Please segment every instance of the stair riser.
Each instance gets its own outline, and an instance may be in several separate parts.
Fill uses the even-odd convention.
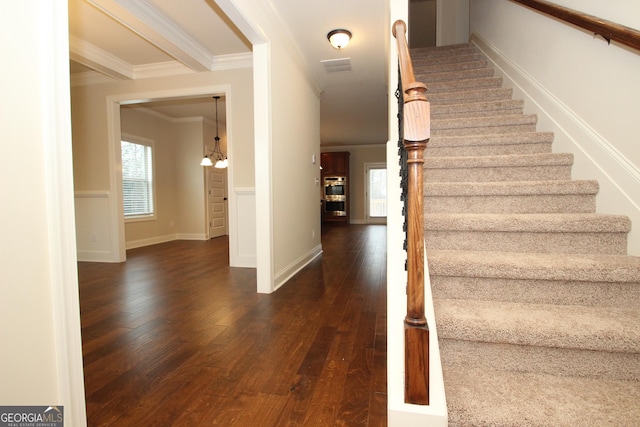
[[[553,180],[571,180],[571,166],[532,166],[530,167],[501,167],[445,169],[437,169],[425,168],[424,175],[425,182],[486,182],[509,181],[530,181]]]
[[[465,119],[471,117],[489,117],[501,115],[509,115],[522,114],[522,108],[516,108],[511,109],[507,108],[501,109],[496,109],[470,110],[438,114],[431,110],[431,116],[432,122],[434,121],[458,119]]]
[[[453,129],[482,128],[486,127],[490,128],[509,127],[527,125],[533,125],[531,133],[535,132],[535,126],[537,123],[537,115],[523,115],[521,114],[509,115],[497,113],[490,116],[479,117],[469,116],[463,119],[449,119],[438,117],[431,120],[431,128],[432,132],[438,132]]]
[[[440,339],[441,352],[446,352],[447,360],[443,362],[450,366],[460,366],[525,373],[538,373],[542,374],[611,380],[640,381],[640,358],[638,354],[602,352],[598,352],[570,349],[562,349],[532,346],[521,346],[505,344],[483,343],[450,339]]]
[[[461,44],[457,45],[453,45],[442,47],[433,47],[411,48],[410,52],[412,59],[417,58],[421,58],[425,59],[430,58],[444,57],[454,55],[461,55],[478,54],[478,50],[473,46],[466,44]]]
[[[472,103],[496,100],[507,100],[511,99],[512,93],[511,89],[498,88],[498,89],[477,90],[477,91],[462,90],[449,92],[433,93],[428,92],[427,95],[429,102],[433,105],[446,105],[466,103]]]
[[[564,305],[576,305],[598,307],[620,307],[625,306],[636,307],[640,310],[640,283],[567,281],[536,279],[502,278],[490,277],[448,276],[433,274],[431,278],[431,287],[434,298],[481,300],[490,300],[506,302]]]
[[[581,254],[596,253],[619,255],[626,254],[627,242],[626,233],[592,233],[512,232],[462,231],[448,230],[450,231],[428,230],[428,223],[425,232],[425,243],[427,249],[436,250],[460,250],[514,252],[554,253],[568,253]]]
[[[494,70],[490,68],[473,68],[466,70],[455,70],[442,72],[420,73],[415,75],[416,81],[424,82],[428,82],[428,86],[438,82],[440,82],[481,78],[494,77]]]
[[[433,93],[454,91],[463,89],[464,90],[473,90],[483,88],[501,88],[503,81],[501,77],[494,77],[490,76],[488,77],[475,78],[452,80],[446,80],[427,82],[428,90],[429,93]],[[416,80],[421,81],[417,77]]]
[[[595,197],[591,195],[544,195],[481,196],[474,196],[470,195],[460,196],[426,196],[424,204],[425,213],[591,213],[595,212]]]
[[[453,72],[457,72],[480,69],[487,69],[487,60],[475,60],[477,61],[459,62],[457,63],[441,64],[424,65],[419,67],[419,71],[421,75],[425,76],[425,80],[422,82],[429,82],[429,76],[433,74],[439,74]],[[414,76],[416,71],[414,67]]]
[[[465,113],[465,118],[470,117],[477,117],[483,113],[490,113],[493,111],[500,112],[495,115],[504,115],[503,111],[515,111],[517,112],[512,114],[522,114],[524,104],[522,101],[504,100],[499,101],[493,101],[445,105],[433,105],[431,108],[432,121],[438,121],[447,118],[447,115],[461,114]]]
[[[420,72],[422,65],[427,67],[442,64],[452,64],[475,61],[479,61],[484,59],[480,54],[476,53],[466,53],[468,54],[456,55],[434,56],[427,56],[419,55],[414,58],[412,56],[414,72]]]
[[[451,146],[438,146],[428,145],[425,153],[425,157],[445,157],[468,156],[508,155],[527,154],[548,153],[552,151],[552,142],[546,143],[529,143],[507,144],[495,145]]]
[[[431,134],[433,136],[462,136],[485,135],[510,134],[524,132],[534,132],[536,127],[535,124],[523,124],[521,125],[499,126],[469,127],[467,128],[443,129],[432,129]]]

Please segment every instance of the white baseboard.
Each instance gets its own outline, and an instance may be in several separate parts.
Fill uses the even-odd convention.
[[[79,250],[77,253],[77,260],[81,262],[96,262],[111,263],[118,262],[113,259],[113,254],[108,251],[100,251]]]
[[[175,240],[177,240],[177,234],[169,234],[171,235],[159,236],[149,238],[131,241],[126,241],[126,250],[142,247],[163,243]]]
[[[176,239],[173,240],[207,240],[207,235],[202,233],[178,233]]]
[[[471,43],[475,44],[495,67],[497,74],[503,78],[505,86],[513,89],[514,99],[525,99],[525,113],[538,114],[538,131],[552,131],[555,136],[553,146],[554,151],[568,152],[574,154],[574,165],[571,173],[574,179],[594,179],[599,182],[600,190],[597,196],[597,212],[628,216],[635,226],[628,236],[628,252],[633,255],[640,255],[640,174],[640,170],[616,149],[614,145],[596,132],[582,119],[524,70],[505,56],[494,46],[475,33],[471,37]]]
[[[234,263],[230,267],[249,268],[256,268],[256,262],[257,264],[256,256],[252,255],[241,255],[237,254],[234,258]]]
[[[322,254],[322,247],[320,244],[313,248],[313,249],[297,259],[284,269],[277,273],[274,279],[274,291],[283,285],[292,277],[303,268],[314,260],[314,259]]]

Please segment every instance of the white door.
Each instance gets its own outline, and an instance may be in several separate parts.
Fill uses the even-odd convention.
[[[219,237],[228,234],[227,230],[226,181],[226,169],[219,169],[210,167],[207,174],[208,184],[208,199],[207,203],[208,207],[209,229],[209,238]]]

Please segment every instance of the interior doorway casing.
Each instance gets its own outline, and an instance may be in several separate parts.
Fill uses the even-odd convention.
[[[230,265],[246,266],[239,262],[234,255],[239,252],[233,248],[238,234],[238,226],[233,213],[236,209],[236,199],[233,190],[233,143],[232,108],[233,96],[230,85],[214,85],[208,86],[166,90],[158,90],[108,96],[106,100],[107,104],[107,119],[109,146],[109,178],[110,182],[109,209],[109,226],[111,238],[111,252],[114,258],[113,262],[122,262],[126,260],[126,248],[123,210],[122,193],[121,158],[120,142],[122,137],[121,127],[120,110],[121,105],[134,104],[142,100],[146,102],[189,97],[209,96],[213,94],[221,94],[225,96],[227,112],[227,153],[229,160],[227,172],[228,217],[229,239],[229,252]]]

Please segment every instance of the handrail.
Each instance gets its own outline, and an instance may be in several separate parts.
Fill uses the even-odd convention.
[[[416,83],[406,38],[406,24],[399,19],[393,25],[392,31],[397,40],[400,74],[404,102],[402,116],[403,133],[402,137],[407,156],[407,193],[406,197],[407,255],[407,313],[404,321],[405,339],[405,402],[425,405],[429,404],[429,330],[425,316],[424,297],[424,215],[423,174],[424,160],[423,156],[430,134],[430,106],[426,96],[427,86],[423,83]]]
[[[613,40],[629,47],[640,50],[640,31],[603,19],[546,1],[542,0],[510,0],[516,3],[532,8],[546,14],[575,25],[601,36],[610,43]]]

